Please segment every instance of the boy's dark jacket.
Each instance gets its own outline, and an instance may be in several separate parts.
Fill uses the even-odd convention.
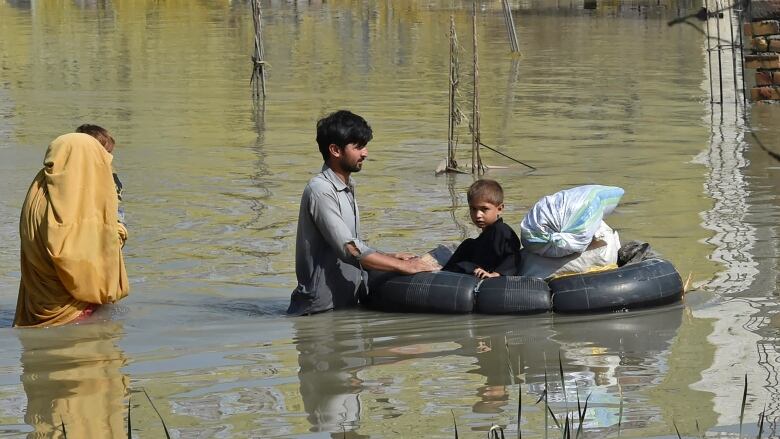
[[[485,228],[477,238],[469,238],[462,242],[443,269],[445,271],[472,274],[477,267],[489,272],[496,272],[504,276],[517,275],[520,261],[520,253],[521,243],[514,231],[499,218],[495,223]]]

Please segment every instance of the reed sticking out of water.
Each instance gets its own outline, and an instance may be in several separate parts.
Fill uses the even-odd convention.
[[[567,425],[568,423],[568,412],[569,414],[568,402],[565,383],[565,377],[563,369],[561,352],[559,350],[559,370],[561,381],[562,392],[564,397],[564,401],[565,405],[564,405],[567,415]]]
[[[252,87],[255,100],[259,100],[261,96],[264,102],[266,95],[266,89],[265,54],[262,33],[262,14],[260,0],[252,0],[252,10],[255,34],[254,43],[254,52],[252,56],[253,70],[250,83]]]
[[[167,427],[162,416],[147,392],[144,387],[144,389],[142,389],[150,404],[159,418],[164,430],[167,439],[170,439],[170,435],[168,431]]]
[[[548,379],[546,367],[546,354],[545,359],[544,386],[541,394],[534,404],[538,404],[544,400],[544,438],[547,439],[549,426],[548,415],[552,418],[557,428],[562,431],[562,439],[571,439],[574,431],[575,416],[566,409],[565,424],[562,426],[549,404],[548,397]],[[577,420],[578,424],[574,438],[579,439],[583,432],[583,427],[590,398],[593,393],[589,393],[582,405],[579,396],[579,388],[576,386],[577,400]],[[619,401],[619,410],[617,430],[617,437],[621,437],[622,427],[622,420],[624,409],[624,402],[622,387],[618,383]],[[739,420],[739,438],[742,439],[742,430],[747,394],[747,374],[745,374],[743,394]],[[498,425],[492,425],[488,433],[488,439],[504,439],[504,429]],[[757,439],[762,439],[764,424],[766,417],[766,403],[763,410],[759,415]],[[518,439],[522,437],[520,426],[521,417],[520,402],[518,402],[517,423],[517,435]],[[559,368],[561,372],[562,389],[565,394],[565,389],[562,362],[559,352]],[[459,439],[457,424],[453,409],[452,411],[455,439]],[[674,419],[672,420],[673,427],[677,438],[683,439]],[[699,438],[704,438],[697,419],[695,422],[695,427]],[[518,400],[523,398],[519,389]]]
[[[579,423],[576,435],[576,438],[579,438],[582,432],[585,416],[590,398],[593,393],[589,393],[585,401],[581,411],[579,411],[579,396],[577,393],[578,401],[578,407]]]
[[[453,409],[452,411],[451,409],[451,415],[452,413],[454,427],[455,439],[459,439],[457,425],[457,424]]]
[[[622,424],[623,408],[623,403],[624,403],[623,399],[622,388],[618,382],[619,398],[619,409],[618,430],[618,437],[620,437]]]
[[[517,439],[522,439],[521,428],[522,403],[522,387],[519,383],[518,386],[518,397],[517,420]]]
[[[693,272],[689,272],[689,274],[686,279],[683,285],[683,290],[682,295],[685,296],[690,289],[692,282],[693,276]]]
[[[484,173],[485,169],[481,159],[479,148],[481,143],[480,120],[479,97],[479,80],[478,53],[477,14],[477,1],[475,0],[473,4],[472,29],[473,27],[473,90],[472,113],[471,127],[472,139],[472,174],[480,175]]]
[[[747,374],[745,374],[744,379],[744,387],[742,401],[740,410],[739,425],[739,438],[742,439],[742,430],[744,415],[745,408],[746,404],[747,390],[748,389]]]
[[[502,0],[502,6],[509,39],[510,43],[511,51],[514,53],[519,53],[520,51],[514,22],[510,6],[509,5],[508,0]]]
[[[491,439],[505,439],[504,432],[503,428],[497,425],[492,425],[488,433],[488,438]]]
[[[130,439],[132,438],[131,429],[132,431],[131,422],[131,399],[132,395],[129,395],[128,398],[127,417],[128,421],[127,430],[127,438]]]

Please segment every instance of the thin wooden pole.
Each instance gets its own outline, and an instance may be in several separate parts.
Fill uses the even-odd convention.
[[[473,26],[473,85],[474,89],[473,94],[472,117],[472,174],[476,172],[479,176],[483,171],[483,167],[480,155],[479,148],[481,142],[480,127],[479,91],[478,47],[477,20],[477,4],[476,0],[473,3],[473,18],[472,22]]]
[[[519,45],[517,37],[516,30],[510,6],[507,0],[502,0],[502,6],[504,14],[505,22],[510,43],[511,51],[514,53],[519,53]]]
[[[747,94],[745,74],[744,55],[744,43],[743,38],[744,18],[746,2],[742,0],[739,4],[737,32],[739,37],[740,65],[741,71],[742,87],[743,115],[747,116]]]
[[[739,101],[737,77],[736,56],[736,44],[734,32],[733,7],[735,7],[737,3],[728,8],[728,15],[730,35],[730,44],[732,59],[733,80],[734,90],[735,105],[738,105]]]
[[[717,49],[718,47],[718,62],[719,82],[720,100],[721,106],[724,102],[723,91],[722,52],[720,28],[720,19],[716,14],[716,35],[718,42]],[[720,2],[716,0],[715,2],[716,10],[719,11],[721,10],[720,6]]]
[[[708,19],[706,22],[707,58],[710,94],[710,104],[714,103],[714,96],[712,72],[711,59],[711,51],[712,53],[711,44],[710,26],[710,22]],[[706,10],[709,11],[708,0],[704,0]]]
[[[262,33],[262,13],[260,0],[252,0],[252,7],[254,28],[255,32],[254,45],[254,52],[252,57],[253,67],[252,77],[250,82],[253,87],[255,100],[261,99],[265,100],[266,94],[266,87],[265,54]]]
[[[455,26],[454,17],[450,16],[450,55],[449,78],[449,100],[448,105],[449,109],[448,122],[448,151],[446,168],[451,169],[456,169],[457,165],[455,158],[455,126],[457,123],[457,110],[455,101],[457,92],[458,80],[457,63],[457,38]]]

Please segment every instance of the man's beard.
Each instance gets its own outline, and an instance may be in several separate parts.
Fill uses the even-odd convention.
[[[358,171],[359,173],[362,168],[362,161],[357,162],[353,164],[347,163],[349,162],[344,161],[343,163],[342,161],[342,168],[352,173],[357,173]]]

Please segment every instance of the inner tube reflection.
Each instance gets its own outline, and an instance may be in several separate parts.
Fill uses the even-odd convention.
[[[669,370],[669,358],[672,343],[681,326],[684,309],[680,306],[672,306],[625,313],[557,319],[553,327],[555,333],[554,338],[561,346],[565,380],[568,402],[576,401],[578,387],[580,399],[584,399],[586,392],[591,394],[589,409],[591,416],[584,426],[591,431],[616,427],[620,421],[620,408],[621,393],[625,402],[622,423],[622,429],[640,429],[647,426],[649,414],[654,404],[645,391],[658,385],[668,373],[675,372]],[[559,376],[556,372],[556,381],[550,392],[559,403],[563,396]],[[559,361],[557,357],[550,359],[552,370],[557,371]],[[541,394],[541,389],[536,389],[537,393]]]
[[[376,422],[375,418],[361,427],[361,416],[397,417],[412,410],[432,393],[413,387],[419,384],[419,364],[446,364],[452,362],[453,371],[430,374],[431,379],[453,373],[463,378],[457,389],[443,389],[444,394],[429,403],[445,407],[451,404],[447,391],[471,395],[473,413],[500,412],[509,398],[508,386],[519,382],[518,374],[544,371],[544,357],[557,356],[559,345],[552,340],[547,318],[522,320],[525,327],[518,328],[519,319],[493,316],[459,316],[455,320],[451,316],[413,315],[392,316],[386,313],[342,312],[317,315],[293,320],[298,354],[300,393],[312,432],[331,432],[339,438],[344,431],[352,437],[357,437],[355,430],[371,429]],[[364,371],[405,362],[414,380],[400,378],[395,389],[393,383],[383,384],[385,393],[376,394],[376,373]],[[444,428],[450,428],[451,420],[448,412]],[[374,377],[372,382],[363,382],[366,375]],[[388,372],[377,372],[387,377]],[[403,430],[404,425],[394,424]],[[370,400],[371,407],[364,406]]]
[[[475,430],[486,430],[494,423],[506,425],[516,422],[518,384],[525,405],[534,403],[544,393],[545,373],[548,380],[548,401],[557,413],[577,399],[577,388],[582,402],[590,392],[591,396],[585,428],[592,432],[616,427],[619,415],[619,383],[626,400],[623,429],[642,428],[640,412],[655,409],[654,401],[645,399],[646,385],[656,385],[668,372],[668,360],[671,344],[681,324],[683,307],[664,307],[645,311],[593,316],[447,316],[353,312],[328,313],[293,320],[299,368],[298,377],[303,407],[313,432],[330,432],[336,437],[360,437],[356,430],[368,435],[380,419],[388,419],[399,432],[408,427],[405,423],[418,421],[421,408],[437,414],[428,418],[427,429],[445,431],[452,426],[449,410],[455,400],[462,410],[470,405],[473,416],[461,426]],[[562,365],[567,396],[563,396],[559,369]],[[421,367],[433,367],[430,371],[419,372]],[[446,388],[447,380],[457,385]],[[537,426],[532,424],[525,427],[534,430]]]

